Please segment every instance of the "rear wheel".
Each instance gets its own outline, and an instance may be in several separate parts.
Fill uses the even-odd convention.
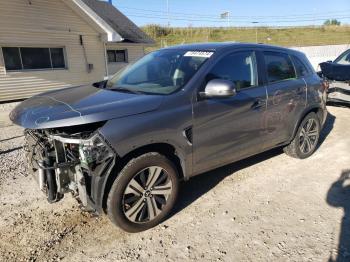
[[[124,230],[130,232],[137,232],[149,229],[163,221],[169,213],[173,207],[177,196],[178,188],[178,175],[175,167],[172,162],[164,156],[157,153],[148,153],[139,157],[132,159],[122,170],[115,181],[108,196],[107,205],[107,212],[109,217],[112,222]]]
[[[309,113],[303,120],[300,125],[294,138],[290,144],[284,148],[284,152],[288,155],[295,158],[303,159],[308,157],[312,155],[316,149],[319,139],[321,129],[319,119],[315,113]]]

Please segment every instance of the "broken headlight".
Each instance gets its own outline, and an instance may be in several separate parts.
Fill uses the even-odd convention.
[[[78,154],[81,168],[87,171],[91,175],[103,175],[107,171],[113,166],[115,157],[115,153],[112,148],[99,133],[94,133],[90,138],[84,139],[69,138],[58,136],[52,135],[51,139],[60,141],[64,144],[68,145],[72,148],[78,147]]]
[[[86,166],[93,170],[95,167],[104,163],[109,160],[109,159],[114,158],[114,153],[112,149],[105,141],[100,135],[96,134],[91,137],[91,138],[87,140],[83,140],[79,145],[79,156],[82,166]]]

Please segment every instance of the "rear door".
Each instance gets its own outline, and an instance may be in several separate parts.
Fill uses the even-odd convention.
[[[264,86],[259,84],[257,64],[255,52],[251,51],[238,51],[227,55],[221,58],[209,71],[204,79],[203,88],[205,87],[206,83],[213,79],[224,79],[232,81],[236,85],[237,93],[234,97],[222,98],[199,99],[193,104],[194,118],[193,136],[194,158],[194,170],[196,174],[233,161],[246,156],[259,152],[261,148],[262,135],[264,131],[261,125],[261,120],[266,108],[266,90]]]
[[[265,140],[265,148],[269,148],[285,142],[291,138],[294,127],[306,105],[306,83],[304,79],[296,74],[296,70],[291,58],[288,53],[272,51],[264,51],[262,54],[264,62],[267,87],[267,110],[264,119],[268,139]]]

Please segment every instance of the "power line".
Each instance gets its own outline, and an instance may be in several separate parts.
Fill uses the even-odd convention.
[[[330,18],[328,17],[324,17],[322,18],[298,19],[290,19],[284,20],[286,19],[276,20],[260,20],[256,19],[259,24],[276,23],[290,23],[305,22],[309,22],[324,21]],[[209,22],[222,23],[226,23],[228,22],[223,20],[217,19],[213,19],[191,18],[183,18],[176,16],[178,17],[171,17],[171,20],[195,22],[195,21],[200,22]],[[126,16],[135,17],[156,19],[166,19],[167,21],[168,17],[166,16],[159,15],[137,14],[130,13],[125,15],[128,15]],[[234,16],[230,21],[237,23],[249,23],[253,22],[250,20],[244,19],[236,19]],[[350,17],[350,16],[340,16],[342,17],[337,17],[337,19],[349,19]]]
[[[344,15],[350,13],[350,8],[349,10],[345,10],[328,12],[310,13],[291,15],[284,16],[280,15],[276,16],[233,16],[237,18],[257,19],[257,18],[261,19],[280,18],[297,18],[316,17],[327,15],[328,18],[333,15]],[[213,19],[218,18],[218,14],[201,14],[197,13],[175,12],[168,12],[168,14],[177,17],[179,16],[184,17],[188,16],[195,17],[209,18]],[[146,15],[143,12],[156,13],[160,14],[164,14],[165,12],[160,10],[156,10],[137,8],[130,7],[124,6],[118,6],[118,8],[129,9],[131,10],[144,11],[142,12],[137,12],[141,15]],[[146,13],[148,15],[152,15],[147,13]]]
[[[274,21],[272,22],[289,21],[311,21],[324,20],[329,19],[329,16],[325,17],[323,17],[307,18],[303,19],[289,18],[277,20],[263,20],[255,19],[259,21],[259,23],[262,22],[269,22]],[[199,20],[202,21],[223,22],[222,19],[214,18],[203,18],[176,16],[175,16],[170,17],[174,20],[187,20],[185,21],[191,20],[195,21]],[[141,13],[125,13],[129,16],[132,16],[156,18],[161,18],[166,16],[163,15],[153,15]],[[246,17],[245,19],[234,17],[230,17],[230,20],[236,21],[249,22],[254,19],[248,20]],[[339,19],[349,18],[348,16],[340,16],[336,18]]]

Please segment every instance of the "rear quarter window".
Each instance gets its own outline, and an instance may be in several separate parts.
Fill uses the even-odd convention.
[[[297,77],[304,77],[311,74],[311,73],[307,66],[297,57],[293,55],[290,57],[292,57],[293,63],[296,71]]]

